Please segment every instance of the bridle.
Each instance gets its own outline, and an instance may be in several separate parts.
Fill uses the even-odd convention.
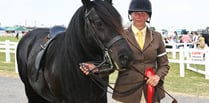
[[[96,31],[93,24],[91,23],[90,19],[96,19],[100,17],[96,14],[95,8],[94,10],[93,6],[90,10],[86,10],[85,15],[85,31],[86,33],[90,33],[90,34],[93,38],[95,42],[96,40],[97,45],[100,47],[103,52],[104,56],[103,57],[103,61],[101,63],[97,63],[96,67],[92,70],[90,72],[97,68],[99,68],[106,64],[109,64],[109,68],[103,69],[98,72],[102,72],[109,71],[113,70],[114,66],[114,63],[110,56],[110,55],[112,51],[111,49],[112,45],[113,45],[117,42],[121,40],[125,40],[124,39],[121,35],[118,35],[114,37],[107,43],[106,44],[102,43],[102,41],[96,36],[96,32],[94,31]],[[90,14],[94,15],[92,16],[94,17],[90,17]]]

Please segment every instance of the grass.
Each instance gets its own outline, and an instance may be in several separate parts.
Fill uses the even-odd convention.
[[[15,58],[15,57],[13,53],[11,53],[11,59],[10,57],[11,62],[10,63],[6,63],[6,58],[5,60],[6,56],[5,58],[5,53],[0,52],[0,75],[3,76],[7,76],[18,77],[18,75],[19,74],[15,73],[15,67],[14,69],[15,65],[15,60],[14,62]],[[0,41],[10,40],[10,42],[17,42],[21,39],[17,39],[14,37],[1,36],[0,39]]]
[[[6,61],[5,58],[5,53],[1,53],[0,51],[0,75],[3,76],[8,76],[17,77],[18,76],[16,72],[15,74],[15,60],[14,62],[15,58],[14,54],[11,54],[11,62],[9,63],[4,62]]]
[[[2,36],[1,36],[0,37],[0,41],[10,40],[10,42],[17,42],[21,39],[17,39],[14,37]]]
[[[169,92],[188,95],[201,96],[205,97],[209,97],[209,80],[207,79],[205,79],[205,75],[201,74],[185,69],[185,77],[180,77],[180,73],[179,64],[175,63],[170,63],[170,69],[168,74],[165,79],[165,85],[164,83],[165,90],[169,91]],[[114,73],[110,75],[110,81],[111,83],[115,83],[115,79],[117,78],[117,72],[114,72]],[[204,66],[202,65],[192,65],[193,67],[200,68],[202,70],[204,70]],[[172,56],[172,54],[169,53],[168,56],[170,59]],[[178,59],[179,55],[177,52],[177,57]],[[186,68],[186,64],[185,67]]]
[[[179,64],[174,63],[170,63],[170,67],[171,67],[169,72],[165,79],[165,85],[164,83],[165,88],[168,92],[185,94],[187,95],[202,96],[209,97],[209,80],[204,78],[206,77],[202,74],[197,73],[189,70],[185,69],[185,77],[180,77],[180,75]],[[18,77],[18,76],[15,72],[14,54],[11,54],[11,63],[5,63],[5,55],[4,53],[0,53],[0,75],[16,77]],[[117,72],[114,72],[114,73],[110,75],[110,82],[114,84],[117,77]],[[16,42],[14,41],[19,41],[15,38],[9,38],[9,41],[10,40]],[[2,41],[3,41],[9,37],[5,37],[4,40],[2,40],[2,37],[0,37],[0,41]],[[203,68],[203,66],[198,65],[194,65],[200,68]],[[172,54],[168,54],[169,58],[171,58]],[[177,53],[177,59],[179,55]]]
[[[170,69],[169,73],[166,78],[165,82],[165,86],[166,90],[173,92],[179,93],[190,94],[188,95],[204,96],[208,96],[209,98],[209,80],[204,78],[206,77],[202,74],[197,73],[186,69],[185,72],[185,77],[180,77],[180,76],[179,64],[170,63],[171,68]]]
[[[180,94],[191,95],[198,96],[209,97],[209,80],[204,78],[206,77],[202,74],[197,73],[186,69],[185,72],[185,77],[180,77],[179,66],[179,64],[171,63],[170,64],[171,68],[170,69],[168,75],[166,76],[164,84],[165,90],[173,93]],[[117,78],[117,72],[114,72],[114,73],[110,75],[110,83],[113,84],[115,83],[115,79]]]

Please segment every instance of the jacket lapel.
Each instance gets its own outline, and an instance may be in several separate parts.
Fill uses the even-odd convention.
[[[137,42],[134,35],[133,31],[131,30],[131,26],[130,26],[127,31],[126,35],[125,39],[126,38],[129,43],[140,51],[142,51]]]
[[[152,31],[147,28],[145,40],[144,47],[143,51],[145,51],[147,48],[152,42],[154,40]]]

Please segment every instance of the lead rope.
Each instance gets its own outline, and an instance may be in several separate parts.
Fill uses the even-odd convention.
[[[106,92],[112,94],[114,93],[109,91],[104,87],[102,86],[106,86],[113,90],[115,94],[116,93],[118,95],[125,96],[129,95],[135,92],[136,92],[136,90],[145,84],[147,83],[144,81],[143,81],[136,82],[140,84],[135,86],[135,87],[125,91],[120,91],[115,89],[105,81],[104,80],[100,78],[96,75],[92,73],[91,75],[90,73],[90,77],[93,82],[102,89]]]

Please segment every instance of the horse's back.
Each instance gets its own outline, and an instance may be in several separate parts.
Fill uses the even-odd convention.
[[[17,56],[16,54],[17,58],[18,68],[19,74],[22,80],[27,74],[26,73],[26,69],[28,65],[28,62],[30,62],[40,49],[40,44],[41,42],[45,42],[45,40],[49,32],[49,29],[45,28],[38,28],[40,29],[35,29],[29,32],[19,41],[17,49]]]
[[[22,53],[22,48],[27,48],[27,49],[36,44],[36,42],[43,40],[49,32],[49,29],[45,28],[38,28],[40,29],[35,29],[29,32],[19,41],[17,50],[19,51],[20,49]]]

